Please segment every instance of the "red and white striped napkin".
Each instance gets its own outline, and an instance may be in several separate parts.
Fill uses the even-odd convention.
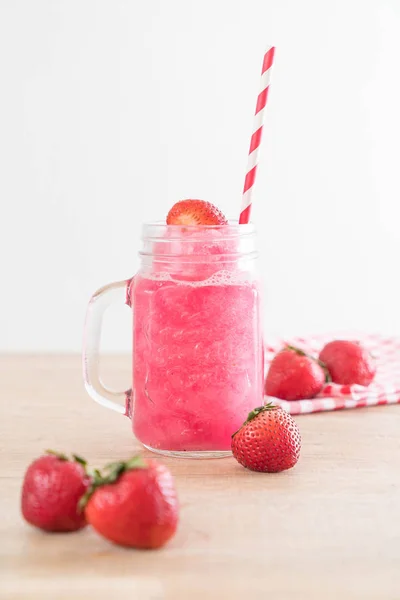
[[[393,404],[400,403],[400,338],[393,338],[376,335],[358,336],[342,336],[338,337],[323,335],[312,337],[295,337],[270,343],[265,347],[266,353],[266,372],[276,353],[288,344],[298,347],[308,353],[317,357],[319,352],[326,343],[334,339],[357,339],[368,348],[376,360],[377,370],[374,381],[367,387],[356,385],[342,385],[331,383],[326,384],[316,398],[293,401],[287,401],[265,396],[265,402],[273,401],[291,414],[302,414],[379,405]]]

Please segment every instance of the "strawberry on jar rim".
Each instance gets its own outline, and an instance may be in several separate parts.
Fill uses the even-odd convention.
[[[169,210],[166,221],[168,225],[189,226],[194,226],[203,225],[207,226],[218,225],[227,225],[227,220],[221,211],[215,206],[209,202],[203,200],[193,199],[186,199],[178,202]]]

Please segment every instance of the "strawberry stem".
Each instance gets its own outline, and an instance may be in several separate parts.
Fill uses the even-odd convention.
[[[301,356],[306,356],[310,358],[314,358],[313,357],[309,355],[304,351],[297,347],[290,345],[286,345],[284,349],[284,350],[288,350],[292,351]]]
[[[240,428],[236,432],[231,435],[232,439],[241,428],[256,417],[262,412],[267,411],[276,410],[280,409],[280,407],[275,405],[271,402],[268,403],[262,406],[254,408],[248,415],[246,420]]]
[[[74,461],[82,465],[85,469],[86,471],[87,465],[87,461],[78,455],[74,454],[72,454]]]
[[[146,462],[140,454],[134,456],[125,463],[125,470],[138,469],[147,467],[147,463]]]
[[[81,465],[83,468],[86,474],[88,474],[88,469],[87,467],[88,465],[86,460],[80,456],[76,454],[72,454],[72,459],[71,459],[65,454],[51,449],[47,449],[45,452],[49,454],[58,458],[59,460],[64,461],[69,461],[71,460]]]
[[[254,409],[249,413],[245,423],[247,423],[252,420],[262,412],[271,410],[275,410],[279,408],[279,407],[275,405],[274,406],[272,402],[269,402],[268,404],[258,407]]]
[[[120,461],[107,464],[104,468],[102,473],[99,469],[93,469],[92,483],[86,492],[79,501],[78,506],[79,510],[82,511],[97,488],[101,487],[101,486],[115,483],[123,473],[130,470],[147,468],[147,463],[139,454],[134,456],[126,461]]]
[[[54,450],[48,449],[45,452],[56,457],[60,460],[64,461],[68,461],[69,460],[67,455]]]
[[[323,370],[325,374],[325,382],[328,383],[332,382],[332,379],[329,371],[328,368],[324,362],[319,359],[315,359],[316,361]]]
[[[294,346],[290,345],[286,345],[284,349],[284,350],[288,350],[292,351],[301,356],[304,356],[312,360],[318,364],[323,370],[325,374],[325,382],[329,384],[332,380],[328,369],[324,362],[317,358]]]

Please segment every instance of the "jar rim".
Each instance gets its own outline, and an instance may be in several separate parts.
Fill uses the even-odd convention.
[[[251,222],[247,224],[240,224],[237,220],[229,219],[227,223],[223,224],[207,225],[180,225],[168,224],[163,220],[158,220],[145,222],[143,225],[144,227],[151,226],[155,226],[173,228],[191,228],[212,229],[223,228],[229,226],[236,227],[242,229],[255,229],[255,223]]]
[[[184,232],[193,234],[208,231],[220,231],[225,236],[231,237],[253,235],[256,233],[256,228],[254,223],[244,224],[240,224],[236,221],[230,219],[227,224],[219,225],[170,225],[163,221],[145,222],[142,227],[143,238],[155,238],[164,237],[165,233],[169,231],[168,239],[170,240],[176,237],[181,237]]]
[[[190,226],[170,225],[160,221],[153,223],[144,223],[142,231],[142,248],[139,254],[143,257],[150,256],[157,257],[157,261],[167,261],[179,258],[183,263],[186,259],[193,263],[194,259],[208,262],[231,261],[246,257],[256,256],[256,230],[254,224],[240,224],[236,221],[230,222],[224,225]]]

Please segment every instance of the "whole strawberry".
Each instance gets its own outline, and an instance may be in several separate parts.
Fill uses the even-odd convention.
[[[288,346],[275,356],[270,365],[265,384],[265,392],[267,395],[290,401],[309,398],[312,398],[320,392],[326,380],[326,373],[320,362],[309,356],[301,350],[292,346]]]
[[[190,226],[207,225],[225,225],[228,223],[222,212],[215,206],[209,202],[203,200],[193,199],[186,199],[178,202],[169,210],[166,221],[168,225]]]
[[[373,359],[369,351],[356,341],[335,340],[325,345],[319,356],[320,360],[323,361],[329,371],[333,382],[345,385],[358,384],[363,386],[367,386],[373,381],[376,371],[376,367]]]
[[[85,515],[78,509],[78,502],[86,492],[90,484],[90,479],[87,474],[85,461],[75,455],[71,461],[64,455],[49,451],[48,453],[35,460],[28,468],[25,474],[22,490],[21,505],[22,514],[25,520],[32,525],[46,531],[57,532],[67,532],[79,530],[86,525]]]
[[[138,455],[126,462],[113,463],[106,468],[106,474],[96,472],[92,487],[83,501],[87,521],[103,536],[114,543],[130,547],[151,549],[163,546],[175,533],[178,521],[178,502],[172,475],[166,467],[154,461],[146,461]]]
[[[250,412],[247,419],[240,429],[232,437],[232,452],[237,461],[246,468],[254,471],[269,472],[278,472],[292,468],[297,463],[300,454],[301,442],[300,432],[296,423],[290,415],[279,407],[269,404],[258,408]]]

